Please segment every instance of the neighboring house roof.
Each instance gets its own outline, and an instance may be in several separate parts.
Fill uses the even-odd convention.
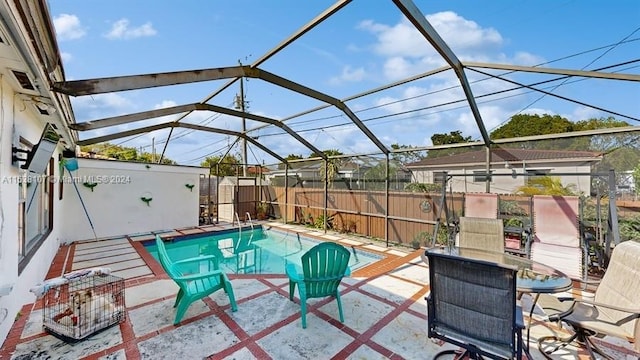
[[[585,159],[591,161],[600,161],[603,155],[599,152],[581,151],[551,150],[510,149],[491,149],[491,162],[507,162],[553,160],[570,159]],[[456,154],[448,156],[434,157],[430,158],[428,157],[417,162],[406,164],[406,168],[415,168],[432,166],[449,165],[458,166],[464,164],[483,164],[486,160],[486,150],[479,150]]]
[[[264,167],[256,166],[248,166],[247,169],[247,173],[250,174],[266,174],[270,172],[271,171],[267,168],[263,166]]]

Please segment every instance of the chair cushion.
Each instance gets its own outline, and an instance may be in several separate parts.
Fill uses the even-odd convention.
[[[563,273],[571,278],[581,280],[583,279],[583,250],[579,247],[571,247],[544,243],[536,242],[532,242],[530,251],[532,260],[549,266]]]

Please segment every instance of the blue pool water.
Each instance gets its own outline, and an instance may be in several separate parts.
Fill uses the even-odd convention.
[[[301,256],[308,250],[319,243],[320,241],[302,236],[298,234],[257,227],[253,229],[243,229],[240,235],[237,229],[232,231],[218,232],[212,235],[192,235],[176,238],[172,241],[165,243],[169,256],[175,261],[202,255],[214,255],[218,258],[220,267],[224,272],[239,274],[284,274],[286,264],[291,263],[295,264],[301,273]],[[352,271],[382,259],[382,256],[350,247],[346,247],[351,251],[350,266]],[[144,244],[146,248],[154,258],[158,259],[155,241],[149,241]]]

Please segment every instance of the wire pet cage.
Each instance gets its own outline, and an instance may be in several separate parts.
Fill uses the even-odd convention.
[[[91,273],[71,279],[67,281],[50,287],[43,293],[43,323],[44,329],[53,335],[67,341],[75,341],[80,340],[116,324],[123,322],[125,318],[124,293],[124,279],[116,276],[105,274],[95,274]]]

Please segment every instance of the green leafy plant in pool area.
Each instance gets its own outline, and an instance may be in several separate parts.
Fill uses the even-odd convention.
[[[325,218],[323,214],[322,214],[317,217],[316,218],[313,224],[313,227],[320,229],[324,229],[324,220]],[[327,225],[327,229],[332,229],[333,227],[333,216],[328,216],[326,221]]]
[[[426,231],[421,231],[415,235],[411,243],[412,248],[417,249],[418,249],[423,245],[428,246],[430,243],[432,239],[432,234]]]

